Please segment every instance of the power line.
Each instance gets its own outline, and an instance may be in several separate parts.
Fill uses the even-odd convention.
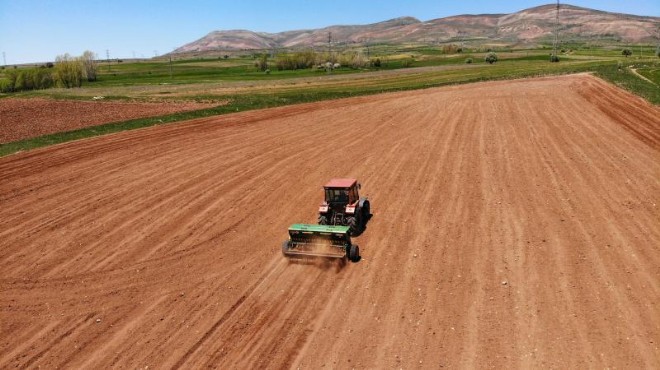
[[[170,52],[169,59],[169,64],[170,80],[174,79],[173,78],[172,61],[172,56]]]
[[[106,54],[108,66],[108,69],[109,73],[111,71],[110,54],[109,49],[106,49]]]
[[[557,53],[558,41],[559,19],[559,13],[560,5],[559,0],[557,0],[556,7],[556,13],[555,26],[554,35],[553,50],[552,54],[551,61],[556,61],[558,60]]]

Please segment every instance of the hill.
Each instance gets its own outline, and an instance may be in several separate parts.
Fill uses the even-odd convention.
[[[502,42],[510,44],[532,44],[550,41],[555,27],[556,5],[544,5],[509,14],[460,15],[430,20],[424,22],[412,17],[402,17],[367,25],[339,25],[316,29],[287,31],[276,33],[255,32],[248,30],[230,30],[214,31],[200,39],[177,48],[173,53],[200,52],[219,50],[238,50],[284,48],[298,48],[327,45],[329,33],[334,44],[344,45],[368,43],[438,43],[468,40],[486,42]],[[559,32],[562,40],[607,40],[621,42],[657,42],[660,17],[653,17],[614,13],[562,4],[559,10]]]

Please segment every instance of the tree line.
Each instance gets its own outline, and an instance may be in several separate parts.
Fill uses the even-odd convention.
[[[10,69],[5,71],[6,81],[0,81],[0,92],[4,93],[24,91],[50,88],[55,86],[67,88],[81,87],[83,80],[92,81],[97,81],[97,75],[98,65],[96,61],[96,54],[90,51],[85,51],[81,56],[75,57],[68,54],[60,55],[56,57],[55,63],[48,63],[39,67],[33,68]]]

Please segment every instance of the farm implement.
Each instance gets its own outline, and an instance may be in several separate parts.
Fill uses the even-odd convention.
[[[288,258],[311,257],[340,258],[345,257],[354,262],[359,259],[359,247],[351,242],[349,228],[348,226],[315,225],[307,224],[293,224],[288,229],[289,235],[289,239],[282,244],[282,253]]]
[[[339,258],[345,257],[354,262],[359,261],[359,247],[351,242],[351,236],[364,231],[366,223],[370,216],[370,204],[366,197],[360,197],[358,191],[361,186],[356,179],[332,179],[324,187],[325,200],[319,207],[318,225],[306,224],[293,224],[288,228],[289,238],[282,245],[282,252],[284,256],[289,258],[306,257]]]

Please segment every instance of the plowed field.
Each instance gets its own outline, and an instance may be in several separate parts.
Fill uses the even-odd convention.
[[[139,118],[162,115],[207,108],[223,104],[221,103],[175,102],[158,103],[152,102],[113,102],[66,100],[57,100],[34,98],[6,98],[0,100],[0,144],[50,134],[67,131],[114,122],[119,122]]]
[[[300,105],[210,118],[104,136],[0,158],[0,367],[133,368],[307,368],[574,367],[659,368],[660,360],[660,109],[587,74],[562,77],[484,83]],[[322,184],[332,177],[358,177],[371,201],[373,215],[364,234],[355,239],[363,258],[359,263],[290,263],[281,256],[280,245],[291,222],[315,222]]]

